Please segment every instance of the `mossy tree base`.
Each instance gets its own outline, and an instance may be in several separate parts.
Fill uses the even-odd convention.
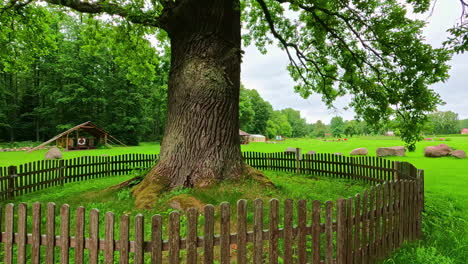
[[[182,186],[184,185],[175,186],[171,184],[171,179],[166,176],[166,174],[162,174],[156,165],[145,177],[141,182],[132,189],[132,193],[135,199],[135,206],[139,209],[149,209],[153,207],[159,196],[165,192],[180,188],[208,188],[224,180],[238,181],[253,180],[260,183],[261,185],[269,187],[274,187],[274,184],[261,172],[245,164],[242,164],[241,168],[237,174],[226,175],[223,179],[218,179],[215,177],[211,177],[194,186]],[[134,178],[120,185],[120,187],[127,185],[128,187],[128,182],[134,181]]]

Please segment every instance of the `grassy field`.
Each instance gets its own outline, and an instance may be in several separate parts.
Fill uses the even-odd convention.
[[[445,136],[446,141],[425,141],[418,143],[416,153],[407,153],[406,157],[391,158],[397,160],[408,161],[417,167],[425,170],[426,211],[424,215],[423,227],[425,235],[424,240],[405,246],[385,262],[390,263],[465,263],[468,258],[468,159],[462,160],[450,157],[438,158],[424,158],[423,153],[424,147],[443,143],[447,144],[453,148],[468,151],[468,137],[456,136]],[[341,152],[346,156],[353,148],[364,147],[369,149],[370,155],[375,155],[375,150],[379,147],[399,146],[404,144],[399,140],[391,137],[362,137],[358,138],[350,138],[348,142],[324,141],[313,139],[291,139],[278,144],[252,143],[241,147],[243,151],[275,152],[283,151],[288,147],[301,147],[304,153],[310,150],[325,153]],[[21,201],[31,202],[36,200],[45,201],[67,202],[72,204],[87,203],[87,207],[92,207],[119,212],[120,208],[131,211],[132,205],[131,198],[127,204],[119,201],[118,197],[102,202],[94,198],[88,201],[82,197],[75,200],[69,197],[81,197],[78,193],[69,193],[67,188],[59,191],[32,194],[22,197]],[[265,193],[259,189],[252,189],[253,192],[260,192],[262,197],[282,197],[317,199],[334,199],[335,195],[348,195],[345,190],[334,189],[334,193],[321,196],[323,188],[317,187],[316,191],[309,191],[313,185],[309,182],[302,182],[295,187],[287,188],[284,195],[280,192]],[[117,147],[110,149],[83,151],[72,151],[64,153],[65,158],[69,158],[86,155],[115,155],[129,153],[159,153],[159,143],[144,143],[137,147]],[[0,153],[0,166],[19,164],[43,158],[45,150],[30,153],[18,152]],[[208,194],[204,199],[208,202],[215,203],[220,197],[231,202],[242,196],[226,185],[224,194],[216,193],[211,199]],[[161,199],[161,203],[155,210],[147,213],[160,213],[165,210],[164,205],[167,197]],[[102,188],[112,183],[102,179],[102,183],[92,185]],[[78,184],[82,191],[89,189],[85,185]],[[120,197],[129,198],[129,193],[121,193]],[[277,178],[274,173],[267,173],[272,179]],[[242,197],[251,198],[248,193]]]

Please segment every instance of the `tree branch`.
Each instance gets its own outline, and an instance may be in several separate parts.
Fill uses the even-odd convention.
[[[124,6],[119,5],[102,1],[92,3],[76,0],[42,0],[48,3],[56,5],[65,6],[75,10],[79,12],[85,13],[96,14],[105,13],[111,15],[116,15],[124,18],[133,23],[140,24],[148,26],[157,27],[161,27],[159,19],[159,15],[154,12],[143,11],[130,5]]]
[[[269,26],[270,30],[275,38],[279,40],[279,41],[285,49],[291,64],[296,70],[305,84],[307,85],[311,85],[307,79],[303,74],[301,69],[298,64],[293,58],[289,49],[290,48],[294,49],[301,65],[307,70],[307,65],[306,67],[305,61],[311,63],[314,67],[316,72],[323,80],[324,86],[326,82],[326,78],[333,79],[331,80],[340,81],[334,77],[322,72],[317,62],[308,58],[303,53],[300,49],[297,44],[291,43],[286,41],[284,37],[279,34],[275,27],[274,23],[269,10],[264,0],[255,0],[258,2],[262,9]]]
[[[0,14],[2,14],[6,11],[10,9],[13,9],[18,10],[22,8],[32,2],[34,0],[28,0],[24,2],[20,2],[16,0],[12,0],[3,8],[1,8],[1,12]]]

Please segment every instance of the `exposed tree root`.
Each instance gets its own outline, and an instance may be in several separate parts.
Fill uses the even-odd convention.
[[[105,189],[104,191],[108,191],[106,190],[113,191],[117,191],[128,188],[131,188],[137,185],[143,180],[144,176],[139,175],[116,185],[114,185]]]

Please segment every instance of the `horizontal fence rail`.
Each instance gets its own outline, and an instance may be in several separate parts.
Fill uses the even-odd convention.
[[[374,263],[384,258],[406,241],[421,238],[422,177],[415,180],[400,180],[376,185],[352,198],[321,202],[317,200],[311,202],[286,200],[281,207],[278,200],[272,199],[266,207],[261,199],[254,200],[252,211],[248,211],[247,200],[239,200],[234,211],[236,216],[232,218],[230,204],[222,203],[218,208],[207,204],[201,212],[193,208],[182,214],[177,211],[171,212],[167,220],[156,214],[150,219],[144,219],[143,214],[131,217],[127,215],[117,216],[110,212],[102,216],[96,208],[87,212],[80,206],[73,215],[68,205],[63,205],[59,209],[51,202],[42,211],[40,202],[33,204],[31,208],[26,204],[19,204],[16,211],[14,204],[7,204],[4,210],[4,230],[1,235],[1,242],[4,246],[3,263],[23,263],[27,256],[35,263],[69,263],[70,259],[77,263],[116,263],[142,263],[146,260],[157,263],[215,263],[254,263]],[[73,216],[75,220],[73,235],[70,229],[70,220]],[[145,221],[151,221],[151,230],[144,230]],[[248,215],[254,215],[249,221]],[[29,226],[28,219],[32,220]]]

